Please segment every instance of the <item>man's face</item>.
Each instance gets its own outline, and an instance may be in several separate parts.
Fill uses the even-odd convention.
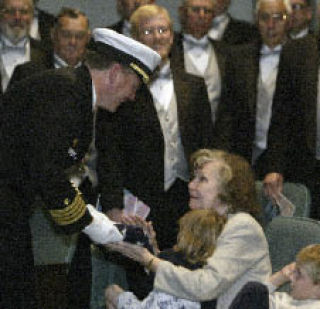
[[[291,18],[291,28],[290,30],[294,32],[298,32],[302,30],[307,27],[310,23],[312,16],[312,12],[311,7],[307,6],[307,1],[303,0],[291,0],[292,11]]]
[[[181,20],[183,27],[184,32],[193,36],[198,39],[202,38],[209,31],[213,17],[213,4],[212,0],[189,0],[186,6],[180,7],[180,14]]]
[[[288,19],[286,14],[286,10],[282,0],[273,0],[269,1],[265,1],[261,3],[260,9],[257,16],[258,21],[258,25],[259,31],[263,41],[268,47],[273,48],[278,45],[282,43],[285,39],[287,34],[288,23]]]
[[[99,72],[100,76],[98,79],[95,79],[95,85],[97,96],[97,106],[110,112],[116,112],[121,103],[127,101],[133,101],[135,98],[136,92],[141,85],[141,81],[137,75],[131,69],[123,68],[120,64],[115,64],[107,71]]]
[[[79,17],[73,18],[66,16],[60,18],[59,23],[56,28],[52,30],[52,37],[54,48],[54,52],[69,65],[73,66],[77,65],[80,61],[82,61],[85,54],[87,44],[89,40],[90,34],[87,21],[85,17],[80,15]]]
[[[214,0],[214,16],[218,16],[226,12],[228,9],[231,0]]]
[[[148,19],[142,20],[139,26],[138,40],[144,44],[151,48],[160,54],[162,60],[166,60],[169,56],[169,55],[173,41],[173,33],[170,27],[170,23],[166,16],[162,15],[158,15]]]
[[[127,20],[129,20],[132,14],[139,6],[143,5],[150,4],[154,3],[155,0],[117,0],[117,10],[121,17]]]
[[[308,274],[305,267],[297,265],[291,277],[291,288],[290,295],[295,299],[300,300],[313,299],[317,298],[317,300],[320,296],[320,285],[318,284],[314,284],[311,278]]]
[[[29,0],[4,0],[4,7],[3,11],[1,15],[1,31],[13,44],[17,44],[20,40],[24,38],[28,35],[31,22],[33,18],[33,12],[31,4]]]

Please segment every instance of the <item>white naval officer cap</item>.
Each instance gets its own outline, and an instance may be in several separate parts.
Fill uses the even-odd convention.
[[[95,50],[100,53],[109,55],[118,62],[129,67],[141,78],[144,83],[148,83],[152,73],[159,64],[161,60],[161,58],[159,54],[147,46],[133,39],[106,28],[97,28],[93,30],[92,35],[95,42]]]

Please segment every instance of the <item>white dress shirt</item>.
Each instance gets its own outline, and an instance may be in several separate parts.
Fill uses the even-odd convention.
[[[309,27],[306,28],[295,34],[292,33],[292,32],[288,35],[290,35],[290,38],[295,39],[299,39],[304,37],[308,35],[309,33]]]
[[[55,53],[54,54],[54,66],[56,69],[65,67],[69,66],[64,60]],[[75,66],[72,67],[77,68],[81,66],[82,64],[82,62],[78,62]]]
[[[27,38],[22,39],[16,44],[14,44],[10,41],[4,36],[2,34],[0,41],[0,58],[2,87],[3,93],[7,87],[14,70],[17,65],[24,63],[30,60],[30,40]]]
[[[184,53],[190,57],[191,61],[195,64],[202,76],[203,76],[205,72],[208,65],[210,48],[210,44],[207,35],[203,36],[201,39],[197,39],[191,35],[189,34],[184,34],[183,37],[183,43]]]
[[[305,309],[316,309],[320,308],[320,301],[319,299],[315,299],[297,300],[292,298],[288,293],[282,292],[276,292],[276,287],[269,283],[270,284],[267,284],[269,291],[269,308],[272,309],[292,309],[296,308]]]
[[[259,79],[257,100],[256,119],[256,126],[253,155],[252,162],[253,164],[257,159],[267,147],[267,142],[268,134],[272,112],[272,108],[273,98],[275,90],[278,70],[280,55],[282,49],[282,45],[279,45],[272,49],[265,45],[263,45],[261,49],[261,53],[259,65]]]
[[[230,18],[227,13],[224,13],[214,18],[212,22],[212,26],[210,30],[208,31],[208,35],[211,39],[216,40],[221,40],[225,31],[226,28],[230,20]]]
[[[150,91],[151,93],[157,109],[160,108],[166,111],[168,108],[171,101],[172,97],[174,94],[174,88],[173,81],[170,68],[170,62],[168,62],[162,66],[159,72],[158,78],[151,83],[150,86]]]
[[[124,21],[122,29],[122,34],[128,37],[131,37],[131,23],[130,25],[129,21],[125,20]]]
[[[41,38],[39,30],[39,23],[38,14],[38,10],[35,9],[34,12],[33,19],[31,23],[29,33],[30,37],[31,37],[36,40],[40,40]]]

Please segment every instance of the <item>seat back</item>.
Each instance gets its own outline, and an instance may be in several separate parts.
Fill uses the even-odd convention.
[[[286,182],[283,186],[283,194],[296,206],[296,210],[293,216],[302,217],[310,217],[310,211],[311,197],[309,189],[305,185],[298,183],[292,183]],[[265,196],[263,188],[263,183],[260,181],[256,181],[256,188],[257,196],[258,200],[262,207],[267,214],[269,212],[268,207],[270,207],[270,200]],[[267,220],[268,222],[268,217]]]
[[[277,216],[269,223],[265,230],[266,236],[269,246],[270,255],[273,273],[281,270],[286,265],[294,261],[297,254],[303,247],[312,244],[320,243],[320,222],[309,218],[299,217],[287,217]]]

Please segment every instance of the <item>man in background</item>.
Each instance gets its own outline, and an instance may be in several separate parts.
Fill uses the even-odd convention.
[[[132,14],[138,7],[142,5],[151,4],[155,2],[155,0],[116,0],[117,2],[117,11],[119,15],[121,18],[118,22],[112,25],[107,26],[107,28],[109,28],[123,34],[127,36],[131,36],[131,27],[129,21],[130,18]]]
[[[215,122],[215,113],[219,102],[221,90],[221,81],[224,70],[225,60],[225,47],[223,43],[216,41],[212,41],[208,36],[208,32],[211,26],[212,20],[214,16],[214,10],[215,0],[183,0],[179,10],[179,14],[182,31],[175,36],[175,43],[173,47],[171,59],[172,62],[181,61],[184,68],[187,73],[202,77],[205,81],[211,106],[211,114],[212,122]]]
[[[310,25],[312,17],[312,11],[311,0],[290,0],[291,5],[292,9],[291,20],[290,32],[290,36],[292,39],[296,39],[304,37],[311,33]]]
[[[1,86],[2,92],[5,92],[10,80],[15,67],[20,64],[24,63],[31,60],[40,61],[46,57],[45,51],[39,42],[30,38],[29,33],[34,9],[32,0],[1,0],[0,3],[0,60]]]
[[[34,74],[47,69],[59,68],[68,66],[73,67],[78,67],[81,65],[86,53],[86,49],[90,38],[89,21],[86,15],[77,9],[63,7],[58,15],[54,26],[51,30],[51,36],[53,44],[52,49],[45,61],[30,61],[16,67],[11,80],[10,85]]]
[[[214,40],[221,41],[227,44],[240,44],[249,42],[258,37],[258,32],[255,26],[247,22],[238,20],[235,19],[228,14],[228,9],[232,0],[214,0],[214,18],[212,22],[212,26],[208,34],[210,38]]]

